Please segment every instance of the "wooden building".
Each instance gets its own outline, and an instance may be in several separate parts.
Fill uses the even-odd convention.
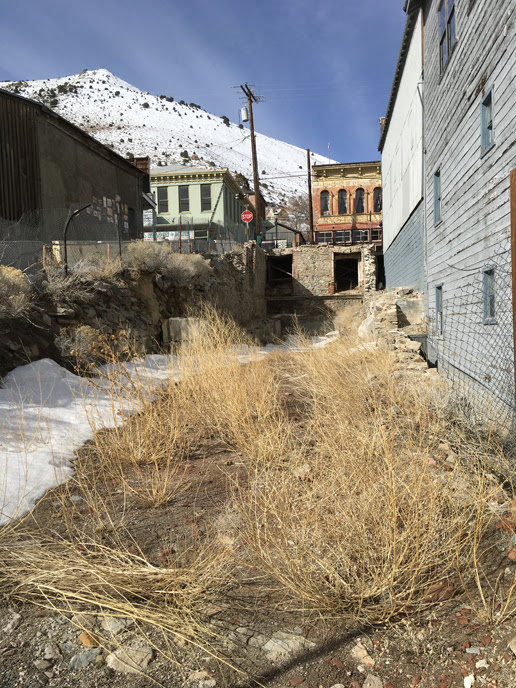
[[[381,141],[383,174],[386,182],[387,285],[414,286],[413,262],[423,263],[425,306],[428,331],[428,358],[448,377],[468,387],[462,398],[473,408],[482,409],[482,415],[514,418],[514,356],[511,263],[511,171],[516,168],[516,94],[514,83],[516,52],[516,13],[514,0],[499,0],[494,4],[488,0],[406,0],[407,28],[398,65]],[[395,176],[397,150],[405,148],[408,153],[411,140],[413,155]],[[413,105],[410,140],[404,123]],[[418,188],[418,178],[422,178],[422,193]],[[398,200],[396,194],[398,184],[402,184]],[[415,223],[408,225],[415,212]],[[516,188],[512,195],[516,203]]]

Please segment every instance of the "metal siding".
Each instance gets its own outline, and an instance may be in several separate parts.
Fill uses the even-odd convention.
[[[36,114],[35,107],[30,103],[15,99],[0,91],[0,218],[17,221],[25,211],[34,209],[40,206],[39,181],[39,161],[36,130]]]

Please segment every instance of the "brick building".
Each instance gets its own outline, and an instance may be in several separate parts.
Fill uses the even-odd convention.
[[[330,164],[324,165],[314,165],[312,169],[313,179],[313,195],[315,238],[316,243],[325,243],[352,245],[370,243],[381,246],[382,242],[382,198],[380,161]]]

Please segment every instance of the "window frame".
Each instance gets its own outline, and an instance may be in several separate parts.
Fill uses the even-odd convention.
[[[492,265],[483,268],[482,273],[483,282],[482,287],[483,322],[483,324],[488,325],[497,324],[496,305],[496,267]]]
[[[457,42],[456,25],[456,0],[441,0],[438,9],[439,49],[439,58],[440,74],[444,72]]]
[[[441,165],[434,171],[433,178],[433,187],[434,197],[433,201],[434,205],[434,226],[437,226],[442,220],[442,193],[441,170]]]
[[[157,205],[157,214],[168,214],[169,212],[168,186],[158,186],[156,195]],[[160,198],[160,192],[165,191],[165,198]]]
[[[375,187],[373,190],[373,212],[377,213],[382,212],[383,197],[382,192],[382,187]],[[379,201],[377,205],[377,200]],[[378,209],[377,207],[378,204]]]
[[[436,336],[441,337],[444,333],[443,303],[443,283],[435,284],[435,328]]]
[[[213,185],[209,184],[201,184],[200,187],[201,212],[210,212],[212,209],[212,203],[211,186]],[[208,197],[204,197],[203,192],[207,189],[209,193]],[[207,204],[207,207],[204,205]]]
[[[492,86],[485,94],[482,99],[480,107],[481,113],[481,157],[494,147],[495,143],[494,132],[494,89]],[[490,110],[490,120],[488,120],[488,113]],[[487,105],[487,101],[489,101],[489,105]]]
[[[338,215],[343,215],[348,214],[348,195],[346,189],[340,189],[338,192]]]
[[[355,194],[355,213],[358,214],[362,214],[366,212],[365,209],[365,190],[361,187],[360,187],[356,189]],[[362,210],[358,210],[358,202],[360,198]],[[360,196],[359,192],[361,192]]]
[[[320,194],[320,206],[321,214],[322,216],[326,216],[330,215],[330,195],[328,190],[322,190]],[[323,210],[323,198],[326,202],[326,209]]]
[[[181,185],[178,188],[179,213],[187,212],[190,212],[189,185]],[[182,198],[182,190],[186,190],[186,198]]]
[[[317,235],[317,243],[332,243],[333,241],[333,231],[331,230],[318,230]],[[325,235],[329,235],[329,239],[323,238],[320,236],[324,234]]]

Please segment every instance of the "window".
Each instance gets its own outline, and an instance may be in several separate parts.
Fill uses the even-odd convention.
[[[333,232],[331,231],[319,231],[318,234],[317,239],[318,237],[318,243],[326,242],[331,243],[333,239]]]
[[[436,307],[436,335],[443,335],[443,285],[436,285],[435,295]]]
[[[329,192],[327,191],[322,191],[320,196],[321,210],[321,215],[329,215]]]
[[[382,191],[380,187],[378,187],[374,189],[373,194],[373,211],[377,213],[382,211]]]
[[[490,267],[483,270],[483,320],[484,324],[495,324],[496,322],[495,273],[495,267]]]
[[[493,93],[491,89],[484,98],[481,105],[481,153],[482,155],[490,149],[494,144],[493,115]]]
[[[179,186],[179,208],[180,212],[189,212],[189,186]]]
[[[358,213],[363,213],[365,212],[364,207],[364,189],[360,188],[359,187],[356,191],[355,202],[355,212]]]
[[[168,198],[168,187],[157,187],[158,213],[168,213],[169,209]]]
[[[341,189],[338,193],[338,213],[339,215],[346,214],[347,212],[347,194],[346,190]]]
[[[455,21],[455,0],[442,0],[439,12],[440,58],[440,71],[443,71],[447,63],[452,50],[456,42]]]
[[[437,225],[441,220],[441,180],[440,167],[434,174],[434,225]]]
[[[335,243],[349,243],[351,240],[351,231],[349,230],[341,230],[335,232],[335,236],[334,239]]]
[[[201,184],[201,211],[211,211],[211,184]]]

